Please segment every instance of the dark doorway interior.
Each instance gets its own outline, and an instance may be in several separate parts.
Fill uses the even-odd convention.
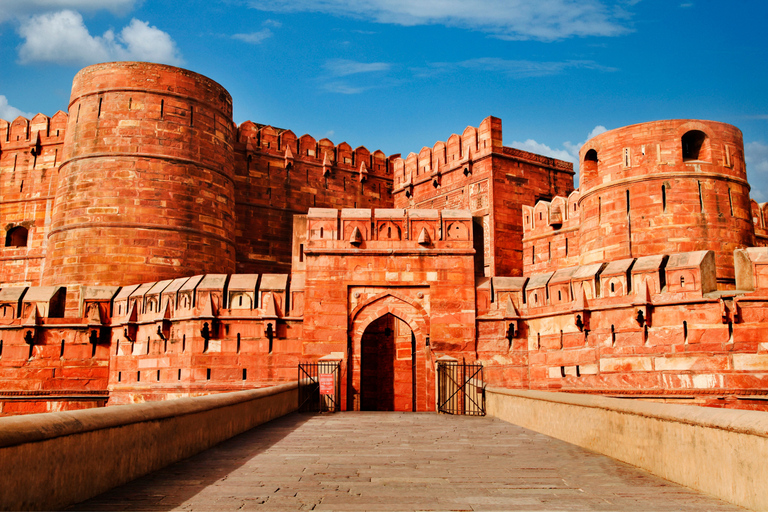
[[[415,337],[406,323],[388,313],[370,324],[362,337],[361,350],[360,411],[416,411],[414,386],[416,381],[414,377],[416,366]]]
[[[475,276],[485,276],[485,266],[486,264],[484,260],[485,246],[485,236],[482,217],[473,217],[473,247],[475,250],[475,257],[474,261],[475,265]]]

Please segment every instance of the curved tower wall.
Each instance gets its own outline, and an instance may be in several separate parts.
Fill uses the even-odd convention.
[[[580,231],[581,264],[656,254],[705,250],[715,250],[718,281],[724,284],[733,284],[733,249],[754,245],[754,229],[750,211],[749,185],[746,180],[742,134],[736,127],[719,122],[687,120],[668,120],[634,125],[606,132],[588,141],[580,150],[580,202],[582,217]]]
[[[85,283],[103,285],[122,285],[211,272],[233,272],[235,268],[233,153],[234,130],[231,96],[219,84],[201,75],[174,67],[148,63],[118,62],[91,66],[79,71],[73,82],[69,118],[48,243],[49,252],[44,273],[44,284]]]

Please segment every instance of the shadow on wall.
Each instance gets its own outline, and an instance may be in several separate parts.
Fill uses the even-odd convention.
[[[156,471],[83,502],[73,505],[65,510],[105,510],[114,509],[117,501],[121,510],[146,510],[167,511],[176,509],[203,490],[233,473],[254,457],[275,445],[314,415],[305,413],[293,413],[263,424],[219,444],[199,454]],[[265,424],[271,426],[265,435]]]

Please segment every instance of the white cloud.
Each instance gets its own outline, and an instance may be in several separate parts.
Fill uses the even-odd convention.
[[[512,147],[537,154],[571,162],[574,162],[574,158],[570,151],[563,149],[554,149],[542,143],[540,143],[532,139],[529,139],[523,142],[513,141],[512,143]]]
[[[266,28],[256,32],[236,34],[233,35],[232,38],[251,44],[260,44],[265,40],[273,36],[273,32],[268,28]]]
[[[607,131],[608,131],[606,127],[602,125],[598,125],[587,135],[587,139],[583,142],[585,143],[590,139]]]
[[[277,12],[318,12],[379,22],[409,26],[439,24],[482,31],[504,39],[523,39],[554,40],[577,36],[614,36],[627,33],[626,21],[630,15],[625,8],[638,2],[623,0],[378,0],[250,0],[249,5],[259,10]]]
[[[333,76],[346,76],[355,74],[375,72],[388,71],[391,66],[389,63],[379,62],[367,63],[344,59],[330,59],[324,64],[324,68],[330,72]]]
[[[44,12],[66,10],[89,10],[93,11],[106,9],[118,13],[125,13],[132,9],[137,0],[0,0],[0,22],[13,18],[39,14]]]
[[[329,82],[323,85],[323,87],[327,92],[345,94],[359,94],[370,88],[368,87],[353,86],[343,82],[336,81],[332,82]]]
[[[0,118],[10,122],[17,118],[18,116],[22,116],[28,118],[32,118],[33,114],[24,112],[19,109],[9,105],[6,96],[0,94]]]
[[[524,78],[550,76],[561,74],[568,69],[586,69],[611,72],[617,69],[604,66],[589,60],[549,61],[512,60],[485,57],[452,63],[443,62],[427,64],[427,68],[413,68],[415,76],[423,78],[464,69],[504,74],[513,78]]]
[[[751,196],[759,202],[768,201],[768,144],[756,141],[752,141],[744,146],[749,181],[752,187]]]
[[[111,29],[100,36],[92,36],[85,25],[82,16],[77,12],[68,10],[42,14],[22,19],[18,32],[24,41],[19,50],[19,58],[22,63],[42,62],[83,65],[114,60],[134,60],[156,62],[170,64],[179,64],[183,62],[175,43],[169,35],[146,22],[134,19],[116,35]]]
[[[530,138],[524,142],[512,141],[512,147],[513,147],[538,154],[570,162],[574,165],[575,177],[575,186],[578,186],[579,170],[579,152],[581,148],[587,141],[596,136],[607,131],[606,127],[601,125],[597,125],[588,133],[586,139],[582,142],[575,144],[569,141],[563,142],[563,148],[552,148],[546,144],[540,143]]]

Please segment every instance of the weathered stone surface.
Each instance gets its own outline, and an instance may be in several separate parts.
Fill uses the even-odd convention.
[[[404,158],[250,122],[232,123],[232,97],[217,83],[193,72],[158,64],[124,62],[92,65],[75,76],[69,113],[0,122],[0,235],[5,237],[0,257],[0,415],[54,409],[161,399],[268,385],[295,379],[297,363],[343,351],[342,406],[359,408],[363,366],[386,374],[387,403],[422,410],[434,409],[436,360],[444,356],[484,364],[486,382],[510,387],[674,396],[695,391],[696,403],[765,410],[768,387],[762,334],[768,326],[768,266],[763,246],[768,242],[766,206],[749,200],[740,131],[732,126],[711,121],[673,120],[634,125],[600,134],[582,147],[580,190],[572,190],[572,164],[503,146],[501,119],[492,117]],[[372,324],[371,342],[381,349],[366,350],[362,339]],[[364,352],[387,361],[366,367]]]
[[[224,510],[590,510],[740,510],[734,506],[654,476],[629,465],[496,419],[400,413],[350,413],[318,416],[291,415],[265,424],[199,455],[77,505],[73,510],[143,510],[147,509]]]

